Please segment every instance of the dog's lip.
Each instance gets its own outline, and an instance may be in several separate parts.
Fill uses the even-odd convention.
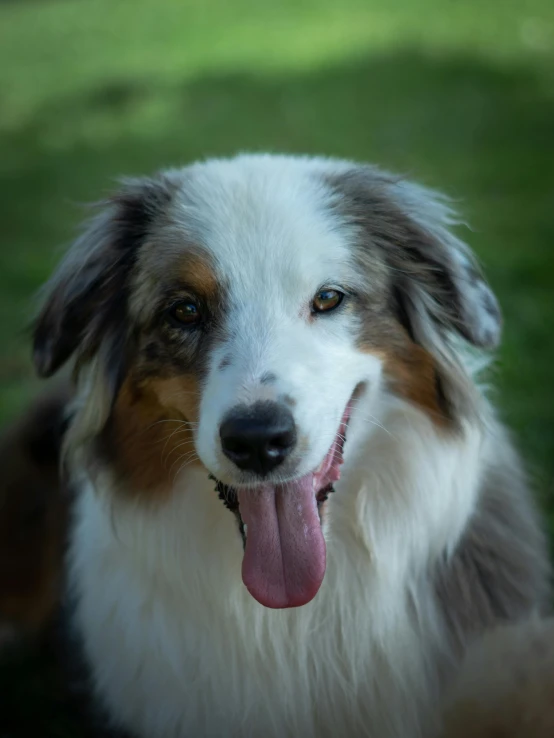
[[[331,444],[327,450],[323,458],[316,468],[306,472],[288,475],[280,475],[278,474],[274,477],[261,478],[257,477],[251,481],[241,482],[227,482],[219,478],[214,474],[210,472],[209,477],[217,483],[235,491],[239,491],[258,488],[262,484],[288,484],[300,481],[306,477],[313,475],[314,479],[314,485],[317,481],[317,477],[323,470],[330,452],[336,443],[341,459],[340,463],[342,464],[342,457],[346,441],[346,434],[350,421],[353,404],[355,399],[354,394],[347,404],[339,425],[338,430]]]
[[[287,484],[297,482],[311,475],[313,476],[313,488],[315,498],[319,511],[327,500],[329,495],[334,491],[334,483],[341,477],[339,468],[342,464],[347,431],[356,399],[360,396],[364,383],[359,383],[355,388],[346,406],[337,431],[333,441],[319,465],[313,471],[288,477],[280,477],[276,480],[266,480],[271,484]],[[210,472],[209,476],[216,484],[216,490],[220,499],[224,502],[225,506],[237,516],[240,532],[245,542],[245,527],[240,514],[238,502],[238,493],[243,490],[259,488],[260,484],[260,479],[250,482],[237,484],[233,483],[229,484],[220,480]],[[318,476],[324,472],[324,468],[334,445],[336,445],[335,454],[338,449],[338,460],[335,479],[330,480],[321,479],[318,485]]]

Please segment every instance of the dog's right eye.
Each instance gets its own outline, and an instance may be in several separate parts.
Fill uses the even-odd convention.
[[[200,311],[198,306],[193,300],[187,300],[175,304],[169,311],[169,315],[172,321],[183,326],[188,327],[196,325],[200,320]]]
[[[318,313],[330,312],[340,305],[344,297],[343,293],[337,290],[324,288],[320,290],[313,299],[312,306],[313,312]]]

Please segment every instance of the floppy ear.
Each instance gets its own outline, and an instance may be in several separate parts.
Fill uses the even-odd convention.
[[[112,383],[117,385],[124,370],[127,335],[126,315],[129,280],[139,247],[159,211],[170,199],[169,184],[164,180],[127,180],[121,191],[102,204],[103,208],[77,240],[46,287],[46,300],[34,326],[34,362],[40,376],[47,377],[53,374],[73,356],[78,363],[87,360],[100,351],[104,353]]]
[[[455,215],[444,196],[417,185],[399,181],[391,186],[391,193],[398,203],[408,221],[405,225],[406,238],[401,248],[391,250],[393,265],[398,271],[398,282],[405,296],[407,307],[414,323],[421,322],[423,310],[440,328],[456,332],[475,346],[490,349],[496,347],[500,340],[502,324],[501,314],[497,299],[485,279],[472,252],[467,245],[454,235],[451,229],[457,222]]]
[[[391,270],[394,296],[397,302],[400,316],[412,336],[420,343],[429,342],[431,332],[456,333],[475,346],[493,349],[499,342],[502,322],[498,302],[483,276],[471,251],[450,229],[457,224],[456,216],[444,196],[415,184],[393,178],[369,167],[363,167],[341,177],[343,191],[346,186],[350,203],[349,213],[356,223],[362,227],[372,245],[379,248]]]

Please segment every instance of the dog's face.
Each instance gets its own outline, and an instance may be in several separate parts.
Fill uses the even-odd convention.
[[[445,366],[447,334],[456,332],[478,345],[495,344],[500,321],[496,303],[459,242],[446,231],[447,210],[426,191],[394,181],[371,169],[338,162],[259,156],[200,164],[153,179],[129,183],[89,228],[57,275],[35,333],[35,355],[40,372],[50,375],[73,354],[88,373],[90,387],[85,404],[103,405],[94,429],[95,447],[119,473],[125,487],[156,498],[172,492],[178,472],[191,463],[201,463],[229,495],[234,495],[247,533],[243,577],[252,594],[265,604],[276,607],[301,604],[314,597],[324,573],[325,553],[317,508],[339,476],[345,432],[359,397],[394,393],[419,406],[439,424],[453,424],[460,409]]]
[[[161,339],[182,371],[193,368],[199,395],[195,441],[199,457],[216,478],[233,487],[291,480],[315,470],[324,459],[338,431],[342,417],[357,384],[377,380],[381,362],[362,343],[361,316],[372,300],[380,310],[384,295],[376,275],[373,294],[366,294],[354,254],[348,249],[345,235],[337,231],[334,213],[312,195],[310,178],[272,188],[256,170],[243,181],[235,181],[231,167],[225,182],[219,174],[198,200],[191,194],[191,206],[196,212],[186,238],[196,247],[193,256],[183,247],[161,258],[160,245],[144,249],[141,272],[145,294],[157,294],[152,313],[158,314],[170,305]],[[185,363],[180,352],[194,346],[194,359]],[[167,283],[168,274],[182,274],[174,287]],[[219,201],[210,195],[215,187],[222,188]],[[137,316],[145,301],[137,294]],[[177,375],[173,386],[180,388],[182,378]]]

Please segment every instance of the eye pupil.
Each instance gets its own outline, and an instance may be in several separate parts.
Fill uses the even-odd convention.
[[[336,308],[342,301],[344,295],[340,291],[329,289],[323,289],[317,293],[313,301],[312,305],[314,312],[327,312]]]
[[[181,302],[174,306],[170,312],[173,319],[178,322],[185,325],[190,325],[196,323],[199,318],[199,313],[197,305],[193,302]]]

